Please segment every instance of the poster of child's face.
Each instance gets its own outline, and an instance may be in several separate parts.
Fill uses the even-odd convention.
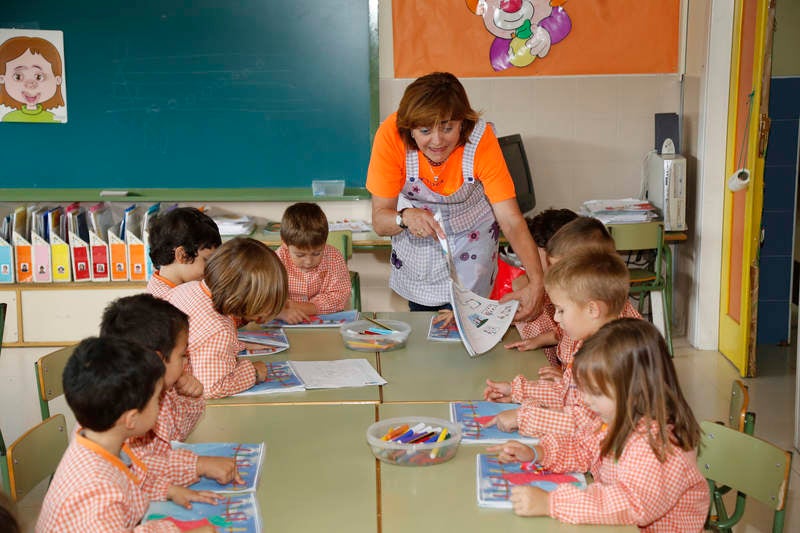
[[[63,31],[0,29],[0,122],[59,123],[67,123],[66,90],[63,45]]]

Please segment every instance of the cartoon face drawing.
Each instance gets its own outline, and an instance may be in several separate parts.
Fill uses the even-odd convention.
[[[530,20],[532,24],[536,24],[543,19],[549,16],[552,10],[549,0],[480,0],[476,2],[467,0],[468,6],[478,15],[482,17],[487,30],[498,38],[511,39],[516,30],[523,24],[525,20]],[[475,4],[474,8],[469,4]]]
[[[38,105],[52,98],[55,94],[61,82],[61,77],[54,74],[51,63],[39,54],[35,54],[27,49],[22,55],[6,63],[4,73],[0,78],[0,82],[4,83],[6,91],[9,96],[29,109],[33,110]]]

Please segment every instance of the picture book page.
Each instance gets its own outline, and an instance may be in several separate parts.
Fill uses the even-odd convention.
[[[215,480],[202,476],[201,479],[188,487],[194,490],[206,490],[220,493],[253,491],[256,489],[264,457],[265,446],[263,442],[255,444],[228,442],[196,443],[188,443],[173,441],[171,444],[173,449],[187,449],[201,456],[210,456],[234,458],[237,471],[245,483],[241,485],[230,483],[222,486]]]
[[[482,507],[503,508],[511,508],[510,494],[513,487],[525,485],[537,487],[548,492],[555,490],[559,485],[567,483],[573,484],[580,488],[586,488],[586,480],[584,474],[575,472],[565,473],[557,473],[546,470],[539,464],[531,462],[525,463],[500,463],[495,455],[479,454],[475,457],[477,461],[477,495],[478,505]]]
[[[263,327],[304,328],[338,327],[345,323],[354,321],[358,319],[359,313],[357,310],[348,310],[336,313],[315,315],[311,316],[309,320],[296,324],[289,324],[282,320],[276,319],[263,325]]]
[[[532,444],[538,443],[539,439],[535,437],[520,436],[519,432],[501,432],[496,426],[484,427],[488,422],[500,413],[507,410],[519,408],[519,404],[509,403],[499,403],[484,401],[471,401],[469,402],[452,402],[450,405],[451,421],[461,425],[462,433],[462,444],[500,444],[512,439],[525,443]]]
[[[492,349],[501,339],[512,323],[519,303],[515,299],[502,304],[497,301],[484,298],[461,286],[451,278],[450,285],[451,300],[457,325],[463,342],[470,356],[480,355]]]
[[[214,526],[218,532],[236,531],[242,533],[260,533],[262,529],[259,511],[254,493],[228,494],[214,505],[210,504],[194,502],[191,509],[187,509],[170,501],[151,501],[142,521],[144,523],[160,520],[170,521],[183,531],[204,526]]]
[[[287,361],[277,361],[275,362],[265,362],[267,369],[267,376],[265,381],[256,384],[245,391],[237,393],[233,396],[242,396],[262,394],[271,394],[291,392],[296,392],[305,390],[305,386]]]

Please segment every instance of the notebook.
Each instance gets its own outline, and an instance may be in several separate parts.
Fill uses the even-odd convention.
[[[173,449],[184,449],[189,450],[200,456],[235,457],[237,471],[245,483],[241,486],[230,483],[226,485],[221,485],[215,480],[201,476],[200,480],[189,486],[189,488],[200,491],[204,490],[222,493],[252,492],[256,489],[263,462],[265,449],[264,443],[253,444],[232,442],[188,443],[173,441],[171,445]]]
[[[281,352],[289,348],[289,341],[283,329],[282,328],[256,329],[245,329],[243,328],[238,330],[238,337],[241,342],[259,344],[261,347],[257,349],[246,349],[239,352],[238,356],[246,356],[269,355]]]
[[[173,522],[182,531],[188,530],[206,525],[212,525],[220,532],[236,531],[242,533],[260,533],[262,529],[260,514],[254,492],[239,494],[225,494],[223,498],[214,505],[203,503],[193,502],[190,510],[169,501],[151,501],[141,523],[164,519]]]

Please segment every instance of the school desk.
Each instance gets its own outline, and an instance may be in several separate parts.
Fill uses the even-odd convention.
[[[505,533],[528,532],[547,533],[554,532],[616,533],[639,531],[635,526],[577,526],[562,523],[548,517],[525,518],[514,515],[511,510],[482,508],[477,505],[476,488],[476,455],[486,450],[483,446],[461,445],[455,457],[446,463],[427,467],[407,467],[379,463],[382,533],[405,533],[418,530],[433,531],[452,531],[462,533],[497,531]],[[449,419],[449,405],[441,404],[386,404],[379,407],[381,419],[403,416],[420,415]]]
[[[232,406],[208,406],[198,426],[189,438],[188,442],[265,442],[265,457],[257,493],[257,497],[264,531],[295,532],[324,532],[373,533],[377,531],[377,495],[375,462],[365,440],[366,429],[375,419],[375,407],[371,405],[308,405],[298,406],[258,405]]]
[[[381,374],[389,383],[383,386],[383,402],[403,402],[418,401],[433,402],[481,399],[487,378],[509,381],[519,374],[535,377],[538,368],[548,364],[541,350],[525,352],[504,349],[503,344],[519,340],[519,335],[515,327],[511,326],[502,339],[491,351],[472,359],[461,342],[428,341],[427,336],[430,321],[434,313],[422,312],[394,312],[390,313],[378,313],[377,317],[403,321],[411,325],[412,329],[406,348],[380,353],[379,357]]]

